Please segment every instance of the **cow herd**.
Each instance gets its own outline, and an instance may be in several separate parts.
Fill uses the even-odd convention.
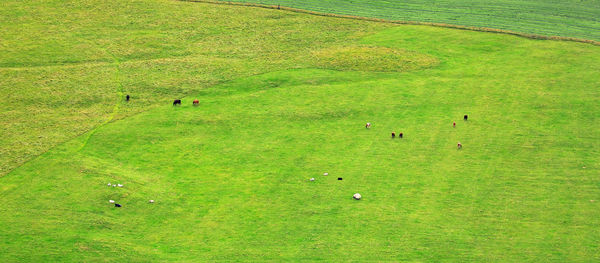
[[[397,132],[392,132],[391,134],[391,138],[393,139],[397,137],[401,139],[403,138],[403,133],[401,132],[397,134],[395,133]],[[367,122],[365,126],[366,129],[370,129],[371,127],[371,123],[369,122]],[[459,142],[458,141],[457,148],[458,149],[462,149],[462,144]],[[466,121],[468,120],[468,115],[464,115],[463,119]],[[456,122],[453,122],[453,127],[456,128]]]
[[[396,136],[401,139],[404,137],[403,133],[401,132],[397,134],[395,133],[397,132],[392,132],[391,135],[392,138],[396,138]],[[175,99],[173,102],[173,106],[178,106],[182,105],[182,100],[180,99]],[[357,193],[353,196],[355,200],[359,200],[361,199],[361,195]],[[197,106],[199,105],[199,101],[200,100],[197,99],[193,100],[193,106]],[[365,126],[366,130],[371,128],[371,124],[369,121]],[[458,149],[462,149],[462,144],[458,141],[457,147]],[[121,205],[116,203],[115,204],[113,200],[109,200],[112,202],[110,203],[114,203],[115,207],[121,207]],[[464,115],[463,117],[464,121],[468,121],[468,115]],[[130,95],[126,95],[126,101],[130,101]],[[456,125],[456,122],[453,122],[453,126],[455,129]],[[314,181],[316,179],[311,177],[310,181]],[[154,203],[154,200],[150,200],[150,203]],[[340,178],[339,176],[338,180],[342,180],[341,176]],[[324,175],[328,175],[328,173],[324,173]],[[121,185],[118,186],[122,187]]]
[[[182,104],[182,100],[180,99],[175,99],[173,102],[173,106],[181,105]],[[193,101],[193,106],[197,106],[199,105],[199,101],[200,100],[196,99],[194,100]]]

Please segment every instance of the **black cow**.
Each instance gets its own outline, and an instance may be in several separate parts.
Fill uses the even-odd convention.
[[[176,99],[175,101],[174,99],[173,106],[180,105],[182,104],[180,103],[182,103],[180,99]]]
[[[126,101],[129,101],[130,100],[130,96],[128,93],[126,96]]]
[[[403,138],[403,133],[401,133],[403,132],[399,133],[399,138]]]
[[[115,207],[123,207],[119,204],[115,203]]]
[[[391,136],[393,137],[391,138],[395,138],[396,135],[395,132],[392,132]]]
[[[468,115],[464,115],[464,120],[467,121],[468,119]]]

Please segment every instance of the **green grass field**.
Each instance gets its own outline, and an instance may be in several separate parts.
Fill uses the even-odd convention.
[[[600,178],[598,174],[600,154],[600,47],[582,43],[534,40],[507,35],[423,26],[396,25],[316,16],[266,9],[169,1],[88,1],[8,2],[0,7],[0,125],[0,168],[0,262],[322,261],[569,262],[600,261]],[[392,131],[405,133],[404,139],[390,139]],[[170,106],[175,98],[184,98],[182,107]],[[124,206],[117,209],[107,201],[111,198]],[[123,188],[106,186],[108,182],[125,184]],[[352,200],[353,193],[362,193],[363,200]],[[123,102],[123,94],[132,94],[130,103]],[[193,98],[201,100],[198,108],[191,105]],[[366,121],[374,125],[368,130],[363,127]],[[456,150],[459,140],[465,148]]]
[[[443,23],[467,26],[484,27],[551,36],[561,36],[595,40],[600,40],[600,0],[565,0],[561,1],[535,0],[446,0],[442,1],[436,0],[393,0],[387,1],[381,0],[237,0],[235,2],[257,3],[271,5],[279,5],[327,13],[379,18],[393,20]]]

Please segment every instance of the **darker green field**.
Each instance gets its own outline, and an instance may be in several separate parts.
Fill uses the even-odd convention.
[[[346,0],[306,0],[302,1],[290,0],[241,0],[232,2],[260,3],[270,5],[279,5],[315,11],[319,12],[406,21],[444,23],[458,25],[501,29],[519,32],[551,36],[560,36],[596,40],[600,40],[600,0],[588,0],[580,1],[576,0],[558,1],[534,0],[522,0],[518,1],[510,0],[491,1],[487,0],[455,0],[433,1],[411,0],[407,1],[359,0],[350,1]]]
[[[0,63],[1,112],[0,165],[4,174],[0,180],[0,262],[131,262],[296,261],[559,262],[594,262],[600,260],[600,183],[598,162],[600,158],[599,47],[582,43],[535,40],[506,35],[424,26],[395,25],[316,16],[265,9],[159,0],[155,1],[43,1],[26,8],[16,1],[0,7],[11,18],[2,20]],[[390,139],[390,132],[404,132],[404,139]],[[180,107],[170,105],[176,97],[184,100]],[[21,32],[9,21],[23,21]],[[362,193],[363,200],[352,200],[353,193]],[[132,94],[132,101],[124,102],[123,94]],[[191,105],[193,98],[200,101],[198,108]],[[109,199],[124,206],[115,209]]]

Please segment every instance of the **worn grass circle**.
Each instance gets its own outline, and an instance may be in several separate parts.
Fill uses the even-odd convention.
[[[438,59],[429,55],[407,50],[382,47],[354,46],[347,46],[345,47],[339,47],[324,49],[314,52],[315,60],[315,66],[319,68],[340,70],[345,71],[361,71],[384,72],[400,72],[433,67],[439,63]]]

